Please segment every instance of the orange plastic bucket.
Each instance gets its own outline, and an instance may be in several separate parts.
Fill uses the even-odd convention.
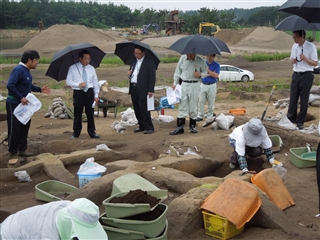
[[[271,201],[282,210],[283,210],[295,204],[295,203],[292,197],[283,182],[279,175],[274,169],[270,168],[269,169],[265,169],[260,172],[259,173],[252,176],[251,177],[251,182],[254,184],[267,194]]]
[[[245,114],[246,113],[246,109],[242,108],[239,108],[235,109],[230,109],[229,112],[230,113],[236,116],[240,116]]]
[[[206,198],[200,208],[209,212],[214,213],[221,216],[227,218],[231,222],[236,225],[236,228],[239,229],[245,225],[245,223],[250,221],[250,220],[258,210],[262,203],[261,199],[259,197],[258,189],[250,183],[238,179],[230,178],[222,183],[215,191]]]

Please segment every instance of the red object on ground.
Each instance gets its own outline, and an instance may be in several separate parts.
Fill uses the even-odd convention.
[[[165,111],[163,107],[161,110],[161,115],[165,115]]]

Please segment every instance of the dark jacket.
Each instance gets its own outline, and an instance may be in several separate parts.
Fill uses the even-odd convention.
[[[154,92],[155,83],[156,79],[156,70],[154,62],[151,58],[145,55],[145,56],[140,69],[137,80],[137,84],[140,97],[141,96],[147,96],[148,92]],[[133,72],[136,65],[137,61],[137,60],[135,58],[131,68]],[[129,79],[129,94],[131,94],[131,90],[130,81]]]

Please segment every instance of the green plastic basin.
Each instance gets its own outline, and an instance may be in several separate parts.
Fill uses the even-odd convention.
[[[44,182],[40,183],[35,186],[36,192],[35,197],[36,195],[36,199],[46,202],[57,201],[64,199],[73,192],[77,190],[78,190],[78,188],[68,184],[59,181],[53,180],[49,180]]]
[[[117,178],[113,182],[113,186],[111,195],[113,195],[122,192],[127,192],[131,190],[133,190],[140,189],[145,191],[154,190],[160,190],[160,189],[150,182],[137,174],[133,173],[130,173]]]
[[[168,190],[155,190],[151,191],[146,191],[148,194],[158,199],[160,199],[159,203],[151,208],[150,204],[138,204],[116,203],[109,203],[112,198],[125,196],[130,191],[126,192],[121,192],[109,197],[105,200],[103,202],[107,216],[111,218],[123,218],[128,217],[139,214],[152,211],[153,210],[163,201],[167,198],[168,194]]]
[[[101,218],[104,224],[106,224],[117,228],[135,231],[139,232],[143,232],[145,237],[152,238],[159,237],[160,234],[164,232],[166,225],[166,218],[168,207],[168,206],[164,204],[160,204],[156,207],[160,210],[163,211],[162,213],[157,219],[149,221],[137,220],[123,219],[111,218],[104,215]]]
[[[294,164],[296,167],[301,168],[315,167],[316,165],[316,159],[306,158],[302,157],[303,154],[305,154],[309,153],[307,148],[305,147],[300,147],[298,148],[290,148],[289,158],[292,164]],[[316,149],[315,148],[311,148],[312,152],[311,153],[316,151]]]

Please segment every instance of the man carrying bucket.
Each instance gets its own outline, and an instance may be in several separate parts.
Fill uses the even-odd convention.
[[[233,170],[238,166],[244,173],[256,173],[251,171],[248,171],[248,167],[246,157],[246,155],[254,158],[262,155],[263,150],[269,162],[272,166],[277,165],[282,166],[282,163],[274,159],[274,156],[272,150],[272,143],[265,128],[262,123],[260,119],[252,118],[250,121],[234,129],[232,133],[229,136],[229,141],[230,145],[235,149],[230,159],[229,167]]]

